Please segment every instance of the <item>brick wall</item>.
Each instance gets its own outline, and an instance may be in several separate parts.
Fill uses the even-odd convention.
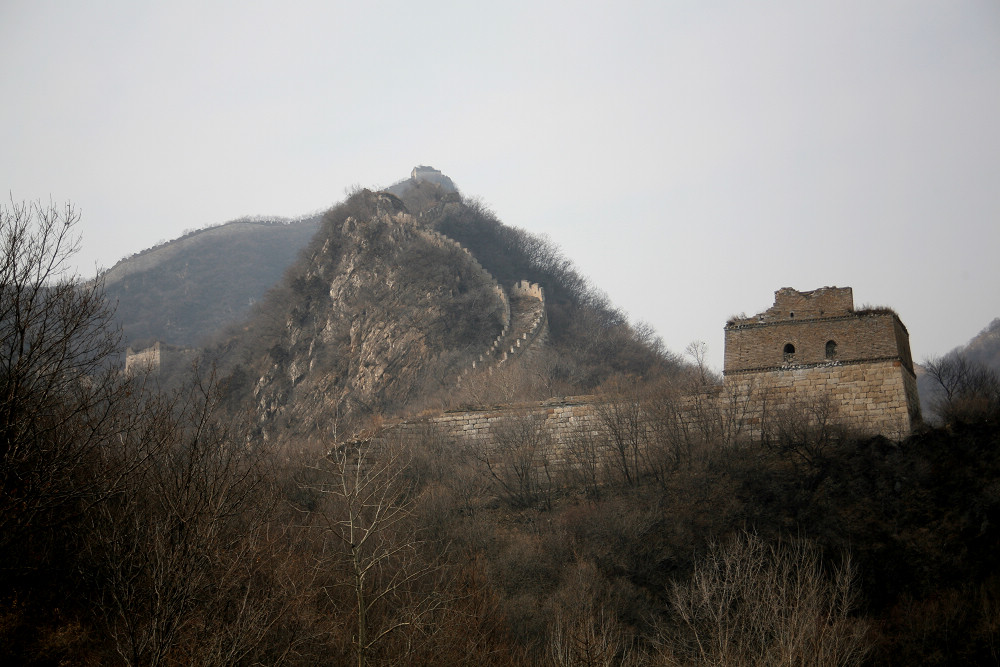
[[[911,369],[907,332],[893,313],[853,313],[839,316],[809,319],[729,324],[725,331],[725,373],[773,369],[797,365],[827,363],[831,361],[856,362],[868,360],[898,359]],[[827,356],[828,345],[833,342],[832,358]],[[785,351],[788,345],[794,346],[794,353],[788,355]]]
[[[157,341],[149,347],[138,351],[134,351],[129,347],[126,352],[125,367],[125,373],[140,373],[145,371],[158,372],[161,364],[161,343]]]
[[[774,393],[770,400],[778,406],[826,401],[839,421],[852,427],[893,437],[905,437],[920,420],[919,404],[907,330],[895,313],[888,309],[854,310],[851,288],[825,287],[807,293],[784,287],[776,292],[774,306],[756,317],[732,319],[726,326],[725,382],[739,392],[750,380],[771,387]]]
[[[895,439],[905,438],[911,431],[919,417],[915,380],[899,360],[889,360],[855,363],[838,363],[759,372],[736,373],[725,377],[730,393],[738,397],[753,392],[757,395],[750,408],[748,436],[760,435],[761,426],[778,417],[782,410],[795,410],[797,418],[817,419],[821,417],[868,435],[880,434]],[[766,408],[771,414],[763,414]]]

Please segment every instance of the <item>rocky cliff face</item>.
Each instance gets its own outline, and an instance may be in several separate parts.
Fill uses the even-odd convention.
[[[263,414],[264,435],[327,437],[338,431],[357,428],[369,416],[391,412],[404,405],[419,406],[421,399],[454,386],[459,375],[502,330],[504,305],[493,280],[464,249],[421,226],[392,194],[362,191],[328,213],[306,257],[286,278],[286,287],[274,293],[258,318],[281,317],[283,321],[257,368],[259,378],[251,391]]]

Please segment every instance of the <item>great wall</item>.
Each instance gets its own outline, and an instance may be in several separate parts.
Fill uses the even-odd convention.
[[[455,412],[388,422],[379,437],[436,437],[457,446],[474,447],[484,452],[497,451],[503,438],[498,434],[513,423],[527,424],[546,445],[535,463],[549,471],[569,471],[575,466],[573,452],[585,441],[606,462],[623,448],[614,422],[623,410],[630,411],[632,447],[637,449],[667,438],[669,447],[699,439],[731,444],[745,439],[768,438],[790,418],[807,427],[821,425],[851,428],[854,432],[903,440],[922,421],[906,327],[890,308],[854,308],[852,288],[825,287],[803,293],[786,287],[776,291],[773,307],[752,317],[735,317],[725,325],[725,358],[722,385],[670,390],[651,399],[611,395],[581,396]],[[423,226],[406,213],[394,215],[395,222],[439,248],[455,252],[492,291],[501,324],[499,335],[456,378],[457,384],[473,373],[492,373],[495,368],[518,358],[529,358],[545,345],[548,333],[544,289],[537,284],[522,280],[505,289],[464,246],[447,236]],[[159,343],[142,351],[127,351],[126,370],[158,368],[168,358],[189,352]]]
[[[532,452],[533,467],[549,476],[569,474],[580,465],[578,453],[583,443],[604,468],[614,464],[628,446],[638,462],[646,448],[688,449],[698,441],[730,446],[746,440],[770,438],[792,425],[801,430],[812,428],[848,428],[854,433],[904,439],[921,421],[919,401],[906,328],[893,310],[883,308],[854,310],[852,288],[825,287],[805,293],[786,287],[777,291],[773,308],[751,318],[735,318],[727,324],[723,385],[677,388],[646,397],[614,393],[546,400],[542,402],[457,411],[387,424],[379,438],[411,439],[433,437],[456,447],[471,447],[487,454],[500,455],[506,446],[500,433],[515,423],[534,431],[532,441],[546,444]]]
[[[540,285],[523,280],[516,283],[507,291],[497,281],[466,248],[453,239],[433,230],[427,230],[415,224],[413,228],[441,249],[456,249],[473,268],[473,272],[480,275],[491,287],[498,300],[502,324],[500,332],[489,347],[470,366],[461,372],[458,381],[477,370],[491,372],[493,368],[516,356],[526,355],[544,343],[548,332],[543,289]]]

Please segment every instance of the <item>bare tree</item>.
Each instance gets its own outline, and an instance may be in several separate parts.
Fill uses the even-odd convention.
[[[661,635],[661,662],[667,665],[794,665],[841,666],[861,664],[871,649],[865,622],[851,615],[857,593],[854,570],[848,558],[832,575],[825,574],[816,548],[801,542],[788,545],[770,546],[754,534],[742,534],[723,544],[715,544],[697,565],[690,581],[672,585],[672,607],[677,623]]]
[[[698,445],[707,444],[699,417],[713,419],[714,415],[710,411],[705,415],[691,405],[694,401],[688,399],[689,395],[672,385],[665,383],[655,388],[648,397],[645,403],[649,432],[649,443],[642,454],[646,470],[660,483],[665,483],[679,468],[690,466]]]
[[[649,429],[645,406],[646,396],[634,381],[623,380],[612,383],[600,393],[596,409],[599,419],[609,435],[611,452],[609,462],[618,469],[625,484],[632,485],[637,483],[642,472],[640,464],[649,438]]]
[[[246,425],[219,412],[219,394],[211,381],[195,383],[183,400],[154,399],[146,427],[132,436],[153,449],[144,464],[133,469],[121,491],[97,508],[90,527],[89,557],[94,569],[96,602],[105,610],[104,627],[118,656],[126,665],[160,665],[181,661],[206,665],[232,665],[261,660],[277,664],[290,654],[296,640],[275,640],[274,630],[297,599],[281,581],[290,542],[269,522],[276,498],[269,485],[273,477],[266,458],[247,437]]]
[[[536,414],[507,415],[493,426],[494,447],[480,453],[480,460],[504,497],[515,506],[524,507],[532,505],[540,499],[549,502],[553,481],[553,472],[549,459],[551,448],[551,439],[543,426],[544,418]]]
[[[953,353],[942,357],[932,358],[925,361],[924,368],[927,374],[932,380],[937,395],[931,401],[932,409],[936,416],[945,423],[978,421],[1000,415],[1000,376],[993,369],[969,359],[965,354]]]
[[[719,407],[717,441],[727,447],[735,447],[764,437],[771,411],[771,391],[767,381],[745,378],[746,379],[723,383],[718,396],[720,402]]]
[[[839,413],[838,406],[828,395],[792,401],[769,410],[762,437],[765,446],[777,452],[796,466],[811,469],[818,467],[836,445],[843,442],[852,435],[852,430],[843,425]]]
[[[601,485],[607,466],[606,458],[607,450],[605,439],[596,434],[591,424],[582,423],[577,425],[564,444],[564,450],[568,465],[568,477],[577,485],[583,488],[589,496],[595,498],[600,495]]]
[[[116,407],[128,399],[133,385],[119,377],[111,365],[118,350],[119,337],[100,281],[81,282],[69,263],[79,244],[74,230],[80,216],[71,205],[14,204],[0,207],[0,350],[0,559],[7,568],[34,567],[34,562],[19,562],[15,552],[25,552],[25,546],[41,535],[78,518],[85,509],[109,494],[110,478],[121,477],[105,456],[128,421]]]
[[[696,384],[704,386],[721,384],[721,379],[717,375],[709,366],[707,361],[708,347],[704,341],[697,341],[693,341],[687,345],[684,351],[685,355],[691,358],[694,367],[692,375]]]
[[[412,520],[413,490],[405,474],[407,457],[398,443],[372,438],[339,445],[312,468],[307,486],[327,502],[309,517],[330,541],[320,566],[333,569],[329,588],[349,590],[353,600],[353,647],[358,667],[369,664],[380,647],[396,635],[409,631],[409,636],[419,636],[432,616],[444,606],[445,598],[436,577],[441,575],[443,553],[426,553],[434,549],[419,537],[419,531]],[[335,590],[329,590],[331,600],[337,599]]]
[[[562,599],[553,612],[548,627],[548,661],[554,667],[624,667],[641,664],[632,637],[615,616],[598,584],[601,580],[600,572],[590,562],[578,562],[569,568],[567,580],[560,592]]]
[[[484,405],[516,403],[548,397],[551,384],[548,357],[544,356],[540,359],[530,359],[523,357],[516,357],[499,364],[490,366],[491,360],[486,360],[485,365],[463,378],[458,395],[460,404],[480,406]]]

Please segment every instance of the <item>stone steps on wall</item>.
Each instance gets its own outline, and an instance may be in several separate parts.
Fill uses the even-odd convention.
[[[436,245],[443,248],[451,247],[460,251],[468,260],[476,272],[481,274],[492,285],[496,295],[501,319],[501,331],[488,349],[481,353],[473,364],[459,375],[458,382],[471,373],[485,369],[489,372],[495,367],[517,357],[532,353],[545,343],[548,331],[543,288],[538,284],[523,280],[516,283],[508,290],[504,289],[467,249],[455,240],[436,231],[414,226]]]
[[[510,314],[509,325],[504,329],[488,351],[477,359],[470,368],[463,372],[459,379],[475,371],[486,369],[489,373],[494,368],[513,359],[533,352],[543,345],[547,336],[547,319],[545,311],[544,291],[539,285],[525,281],[518,281],[510,290],[507,301]]]

